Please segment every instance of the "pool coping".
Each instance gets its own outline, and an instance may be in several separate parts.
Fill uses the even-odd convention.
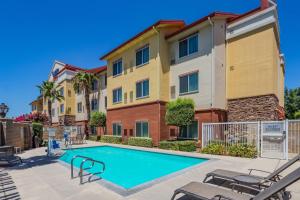
[[[185,168],[158,178],[141,184],[129,189],[126,189],[116,184],[104,179],[100,179],[95,181],[94,182],[124,197],[126,197],[146,189],[151,187],[159,183],[161,183],[172,178],[174,178],[187,172],[198,167],[206,165],[216,161],[220,159],[214,158],[206,158],[205,156],[199,155],[187,155],[190,154],[195,154],[191,152],[179,152],[170,150],[156,149],[146,148],[142,147],[130,146],[112,144],[103,143],[103,144],[92,146],[73,148],[72,149],[92,148],[108,146],[141,151],[147,151],[152,153],[156,153],[172,155],[179,156],[196,158],[201,159],[207,159],[207,161]],[[61,160],[58,160],[61,165],[70,169],[71,169],[71,165]],[[74,167],[74,171],[77,173],[80,172],[78,168]],[[78,178],[79,177],[75,177],[74,179]],[[67,150],[69,149],[64,149]]]

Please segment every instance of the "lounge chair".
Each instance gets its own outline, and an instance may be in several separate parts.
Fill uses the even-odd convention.
[[[264,170],[253,169],[249,169],[249,174],[245,173],[242,173],[234,171],[219,169],[213,171],[207,174],[203,182],[207,182],[208,178],[212,177],[212,179],[219,178],[217,179],[222,179],[226,181],[231,181],[236,182],[234,177],[240,176],[244,176],[244,178],[247,178],[247,176],[253,180],[250,181],[252,181],[251,185],[255,185],[259,187],[267,180],[276,181],[280,180],[280,175],[278,175],[296,162],[300,160],[300,154],[299,154],[280,167],[276,170],[272,172],[262,171]],[[262,176],[256,176],[252,174],[253,171],[262,172],[270,175],[268,175],[264,177]],[[253,181],[254,176],[256,178],[257,182],[253,182]]]
[[[176,190],[175,191],[171,199],[172,200],[179,194],[183,194],[187,196],[187,199],[213,200],[218,200],[216,199],[223,200],[265,200],[275,196],[280,199],[285,198],[288,194],[284,189],[300,179],[300,168],[298,168],[277,182],[275,182],[269,187],[264,190],[257,190],[258,194],[254,196],[247,194],[238,193],[232,190],[224,189],[213,185],[197,182],[192,182]]]

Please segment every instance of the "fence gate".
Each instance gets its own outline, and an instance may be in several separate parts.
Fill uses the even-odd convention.
[[[261,157],[271,158],[286,159],[288,158],[288,143],[287,136],[288,130],[286,121],[268,121],[264,122],[261,122]]]

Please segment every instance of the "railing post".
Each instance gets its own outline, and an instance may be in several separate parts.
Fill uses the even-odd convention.
[[[261,133],[260,128],[260,121],[258,121],[257,124],[257,154],[260,158],[261,157],[260,152],[260,143],[261,145],[260,138],[260,131]]]
[[[201,125],[202,127],[201,131],[202,129],[202,133],[200,134],[202,134],[201,139],[201,149],[205,148],[204,147],[204,124],[203,121]]]
[[[288,144],[289,146],[289,121],[287,118],[285,121],[285,132],[286,130],[285,139],[285,159],[288,160],[289,148]]]

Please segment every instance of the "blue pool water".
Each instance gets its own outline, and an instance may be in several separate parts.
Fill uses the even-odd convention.
[[[181,170],[208,161],[205,159],[190,157],[144,151],[121,148],[106,146],[99,147],[85,148],[67,150],[66,153],[59,159],[69,164],[70,164],[72,157],[76,155],[86,156],[104,162],[106,166],[106,169],[104,173],[99,176],[104,179],[126,189],[130,189],[139,185]],[[82,159],[77,158],[74,163],[74,166],[78,168]]]

